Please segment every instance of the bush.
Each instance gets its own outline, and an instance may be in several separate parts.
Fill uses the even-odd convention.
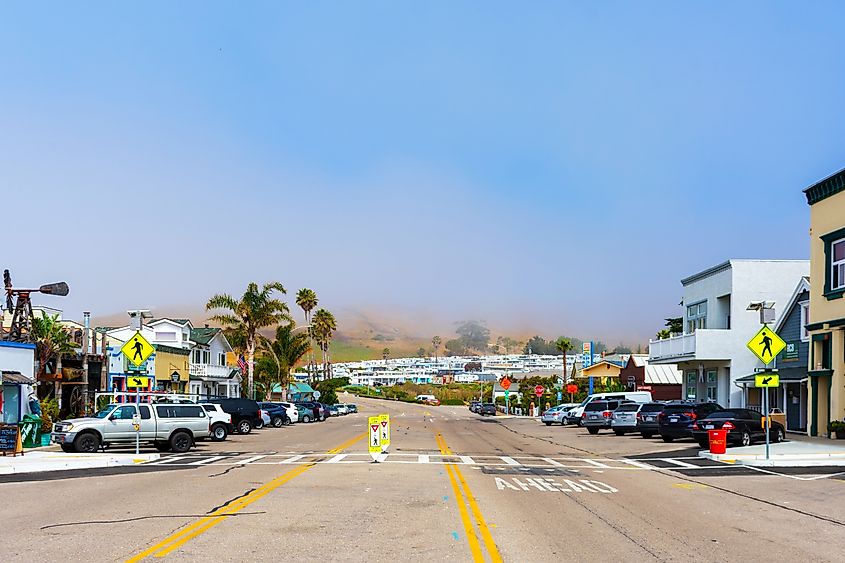
[[[841,432],[845,431],[845,422],[837,420],[828,422],[828,432]]]
[[[57,400],[54,398],[45,398],[40,401],[42,425],[41,432],[44,433],[48,433],[52,432],[52,424],[59,419],[59,408]]]
[[[459,399],[445,399],[441,401],[441,405],[452,406],[463,406],[466,404],[463,400]]]

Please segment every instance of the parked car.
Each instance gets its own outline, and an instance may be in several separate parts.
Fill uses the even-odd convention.
[[[346,405],[349,410],[350,413],[358,413],[358,410],[357,405],[353,404],[348,404]]]
[[[53,425],[51,441],[60,445],[63,451],[68,452],[95,453],[98,449],[111,445],[129,445],[136,443],[136,434],[142,443],[153,444],[159,451],[188,452],[194,445],[196,439],[208,437],[210,430],[210,419],[203,407],[196,404],[110,404],[96,413],[93,417],[76,418],[60,421]],[[140,416],[140,430],[136,433],[133,424],[133,418],[136,414]]]
[[[765,440],[766,431],[761,413],[748,409],[733,409],[715,411],[704,417],[693,422],[692,429],[694,438],[702,448],[709,448],[709,438],[708,431],[716,429],[727,429],[727,445],[750,446],[754,441]],[[779,422],[772,420],[770,424],[770,441],[775,443],[785,440],[785,429]]]
[[[271,402],[261,402],[259,405],[261,409],[268,414],[270,420],[269,425],[278,428],[286,424],[289,424],[289,419],[286,408],[280,404]]]
[[[650,391],[635,391],[633,392],[614,392],[598,393],[587,396],[578,406],[571,410],[570,421],[576,421],[580,426],[584,419],[583,415],[586,405],[593,401],[600,400],[626,400],[641,403],[652,402],[652,396]]]
[[[611,428],[617,436],[621,436],[628,432],[633,432],[637,430],[637,416],[640,410],[643,405],[639,403],[623,403],[617,409],[613,411],[611,418]]]
[[[311,402],[300,402],[296,403],[299,413],[299,421],[306,423],[325,419],[326,415],[319,403]]]
[[[263,421],[260,414],[260,408],[257,402],[253,400],[245,398],[222,398],[208,401],[220,405],[223,411],[231,415],[232,419],[232,423],[237,433],[242,434],[249,434],[254,427],[259,427],[263,426]]]
[[[570,420],[568,416],[568,412],[578,405],[561,404],[546,410],[541,417],[541,421],[545,423],[548,426],[552,424],[558,423],[562,425],[566,425],[570,424]]]
[[[234,428],[231,415],[223,411],[219,404],[208,403],[200,404],[208,415],[210,419],[211,430],[210,431],[210,440],[217,442],[224,441],[230,433],[234,432]]]
[[[663,411],[665,404],[657,402],[643,404],[637,415],[637,429],[643,438],[649,439],[659,432],[658,416]]]
[[[469,405],[469,408],[470,412],[477,412],[478,409],[482,403],[479,401],[471,401]]]
[[[716,411],[724,409],[716,403],[711,402],[678,401],[665,404],[663,410],[658,416],[658,430],[664,442],[671,442],[676,439],[693,437],[693,423],[697,420],[703,418]]]
[[[495,404],[491,403],[482,403],[478,409],[478,414],[484,416],[489,415],[496,416],[496,408]]]
[[[329,405],[328,409],[329,411],[329,416],[340,416],[339,408],[338,410],[339,405]]]
[[[288,425],[299,421],[299,414],[297,406],[295,404],[288,402],[279,402],[273,404],[278,404],[286,409],[288,418]]]
[[[605,400],[592,401],[585,405],[582,417],[582,426],[587,428],[589,433],[595,435],[603,428],[611,429],[612,413],[622,404],[622,400],[615,399],[604,401]]]
[[[339,415],[345,415],[349,414],[349,410],[347,406],[343,404],[337,404],[335,406]]]

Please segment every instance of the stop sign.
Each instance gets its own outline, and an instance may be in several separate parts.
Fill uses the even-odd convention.
[[[578,392],[578,388],[577,385],[573,384],[568,384],[566,387],[567,392],[573,394]]]
[[[541,397],[545,390],[543,386],[542,385],[538,385],[534,388],[536,396]]]
[[[506,376],[501,380],[500,385],[504,390],[508,390],[511,385],[511,383],[510,379]]]

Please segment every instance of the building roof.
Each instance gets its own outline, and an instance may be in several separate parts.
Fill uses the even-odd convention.
[[[177,324],[184,326],[186,324],[191,324],[190,319],[173,318],[165,317],[153,319],[145,324],[151,325],[158,322],[163,321],[170,321]]]
[[[774,330],[778,333],[782,330],[785,323],[791,311],[795,306],[800,295],[805,291],[810,292],[810,276],[802,276],[798,284],[786,306],[783,310],[783,314],[779,317]]]
[[[192,328],[190,332],[190,340],[201,345],[208,345],[209,343],[221,330],[220,328],[206,327],[201,328]]]
[[[34,381],[28,378],[19,372],[15,371],[2,371],[2,377],[0,377],[3,383],[22,384],[29,385],[33,385]]]
[[[314,390],[308,383],[292,382],[289,385],[289,391],[293,393],[305,394],[314,392]],[[272,392],[276,393],[281,392],[281,386],[278,384],[273,384]]]
[[[678,369],[676,364],[650,364],[647,355],[631,355],[630,361],[633,362],[634,366],[644,368],[644,384],[649,385],[681,385],[683,381],[683,373]]]
[[[845,169],[843,169],[817,182],[804,190],[808,204],[812,205],[829,197],[845,190]]]
[[[153,344],[153,348],[158,352],[166,352],[186,356],[190,355],[190,350],[188,349],[176,347],[160,344]]]
[[[806,365],[802,367],[779,369],[777,373],[781,382],[799,382],[808,378]],[[738,378],[736,382],[744,383],[755,382],[755,375],[762,375],[759,373],[754,373]]]

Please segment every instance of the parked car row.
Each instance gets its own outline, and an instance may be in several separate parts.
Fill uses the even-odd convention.
[[[727,410],[714,402],[692,401],[652,401],[650,393],[643,392],[627,393],[621,392],[590,395],[579,405],[558,405],[547,410],[540,419],[547,425],[558,424],[565,426],[571,424],[585,427],[590,434],[597,434],[603,429],[612,430],[618,437],[630,433],[638,433],[647,440],[658,434],[665,443],[679,439],[692,438],[703,448],[709,447],[709,430],[726,430],[728,445],[747,446],[766,438],[765,419],[760,413],[750,409],[732,408]],[[785,439],[785,429],[781,423],[773,420],[770,425],[770,441],[779,442]]]
[[[471,401],[469,407],[470,411],[483,416],[487,416],[489,415],[496,416],[496,405],[493,403],[484,403],[480,401]]]
[[[231,433],[246,434],[266,426],[279,427],[298,422],[305,423],[328,420],[334,406],[336,412],[342,409],[344,414],[358,411],[355,405],[328,405],[313,401],[291,403],[285,402],[258,402],[244,398],[221,398],[195,403],[188,400],[167,398],[137,404],[117,403],[109,404],[92,416],[60,421],[54,424],[51,440],[66,452],[92,453],[113,445],[132,445],[137,440],[145,445],[152,445],[160,451],[187,452],[199,441],[207,439],[218,442],[225,440]]]

